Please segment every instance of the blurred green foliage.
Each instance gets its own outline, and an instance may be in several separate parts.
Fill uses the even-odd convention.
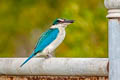
[[[107,12],[104,7],[104,3],[103,0],[0,0],[0,57],[21,57],[30,55],[33,50],[38,39],[41,33],[48,29],[52,23],[54,19],[59,18],[63,18],[72,19],[76,20],[74,24],[69,25],[66,30],[67,34],[65,39],[63,43],[56,49],[55,54],[58,57],[106,57],[108,56],[107,51],[107,20],[105,16],[106,16]]]

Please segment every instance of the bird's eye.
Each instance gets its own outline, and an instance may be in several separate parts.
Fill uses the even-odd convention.
[[[58,23],[60,23],[60,20],[55,21]]]

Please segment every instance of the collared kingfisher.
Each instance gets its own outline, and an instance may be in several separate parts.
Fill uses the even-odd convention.
[[[35,48],[34,49],[34,50],[28,59],[24,61],[25,62],[21,64],[20,67],[21,67],[33,57],[36,56],[43,56],[52,57],[52,54],[55,49],[61,44],[65,37],[66,31],[65,33],[65,29],[67,26],[68,25],[74,22],[74,20],[70,20],[58,18],[58,19],[55,20],[52,25],[48,30],[43,33],[42,34],[39,39],[37,43]]]

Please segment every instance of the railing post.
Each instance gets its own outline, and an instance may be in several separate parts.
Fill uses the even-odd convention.
[[[109,39],[108,37],[109,41],[108,39],[109,44],[108,42],[109,52],[109,65],[110,63],[109,68],[109,80],[120,80],[120,0],[105,0],[105,2],[104,2],[107,9],[108,9],[108,13],[107,17],[109,20],[108,24],[109,28],[108,27],[109,32],[108,30],[109,34]]]

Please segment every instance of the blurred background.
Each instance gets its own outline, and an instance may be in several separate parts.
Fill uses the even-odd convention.
[[[107,18],[106,20],[107,11],[104,6],[104,1],[102,0],[0,0],[0,57],[27,57],[30,55],[34,48],[36,43],[40,36],[40,34],[50,27],[53,21],[57,18],[62,18],[71,19],[75,20],[75,23],[70,25],[66,29],[67,34],[65,39],[63,43],[56,49],[55,53],[56,57],[106,57],[108,56],[107,51],[108,53],[107,46],[107,32]]]

